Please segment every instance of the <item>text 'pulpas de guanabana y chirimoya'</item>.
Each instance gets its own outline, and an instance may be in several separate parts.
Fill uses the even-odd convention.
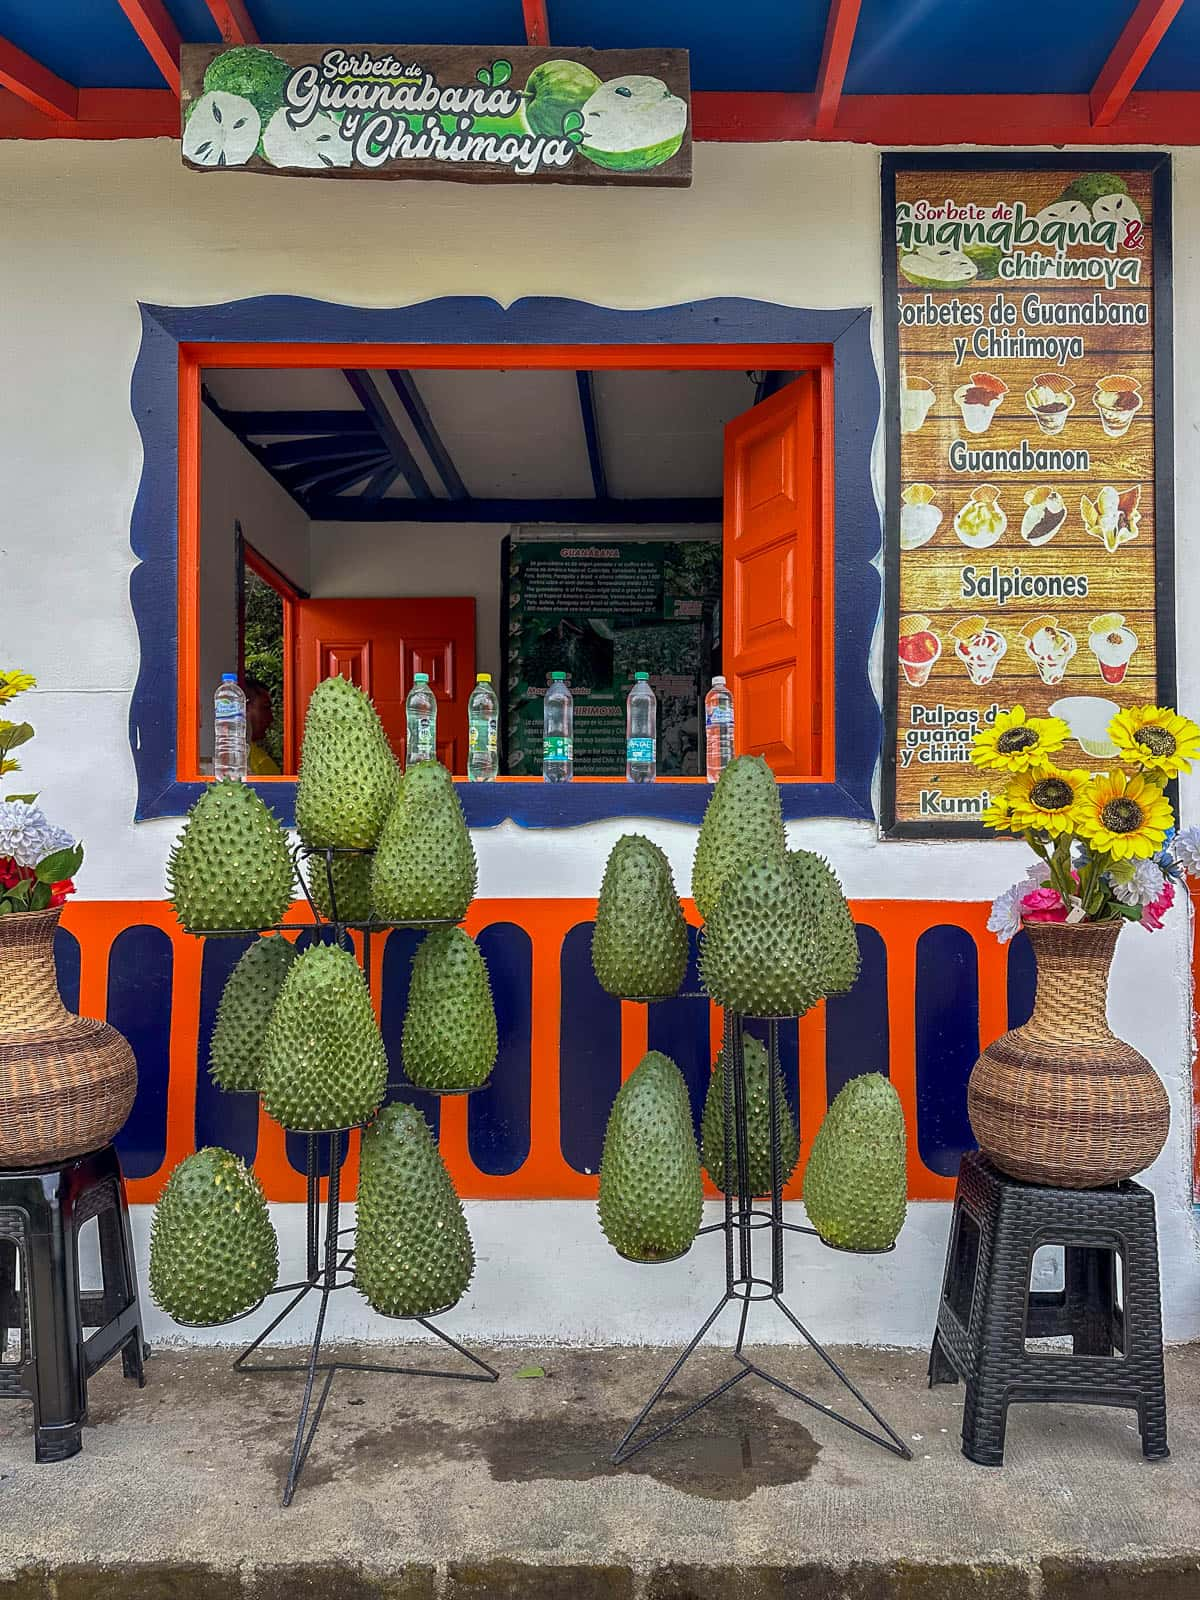
[[[424,922],[462,919],[476,891],[477,871],[474,850],[452,779],[440,762],[428,761],[411,766],[404,775],[396,801],[383,827],[374,856],[371,885],[374,914],[379,920],[394,922]]]
[[[906,1132],[903,1110],[898,1095],[887,1078],[876,1072],[854,1078],[837,1093],[815,1138],[804,1176],[803,1197],[809,1220],[826,1243],[846,1250],[879,1251],[890,1249],[901,1231],[906,1215]]]
[[[168,861],[166,890],[182,927],[193,933],[256,931],[278,924],[292,902],[294,871],[286,834],[273,814],[250,786],[236,780],[221,780],[210,784],[191,810]]]
[[[366,1121],[383,1101],[387,1082],[386,1054],[363,973],[348,949],[320,944],[304,951],[294,962],[284,980],[267,1029],[261,1077],[263,1104],[269,1115],[287,1129],[299,1131],[321,1131],[356,1126]]]
[[[482,1087],[494,1066],[498,1048],[497,1022],[486,963],[477,944],[461,927],[438,928],[426,935],[415,953],[402,1038],[403,1063],[406,1075],[416,1086],[448,1094]]]
[[[702,1177],[687,1086],[677,1065],[667,1056],[651,1050],[617,1092],[608,1122],[601,1159],[598,1209],[602,1231],[619,1254],[634,1261],[650,1263],[673,1260],[690,1249],[700,1227],[703,1201]]]
[[[295,805],[297,829],[309,847],[369,849],[375,845],[396,798],[400,777],[397,762],[375,708],[366,693],[339,675],[320,682],[311,694],[306,714]]]
[[[770,1195],[772,1186],[770,1119],[770,1054],[760,1041],[747,1033],[743,1037],[745,1120],[746,1124],[748,1192],[752,1198]],[[726,1051],[721,1049],[709,1085],[702,1118],[702,1154],[704,1167],[715,1186],[724,1193],[726,1189],[725,1147]],[[775,1071],[780,1154],[778,1173],[781,1188],[791,1178],[799,1156],[798,1131],[786,1092],[782,1071],[777,1064]],[[735,1139],[732,1143],[730,1192],[738,1193],[738,1157]]]
[[[654,842],[638,834],[620,837],[609,855],[603,878],[592,939],[592,960],[597,979],[608,993],[625,997],[656,998],[677,994],[686,973],[689,949],[687,929],[666,855]]]
[[[692,874],[692,897],[705,923],[711,918],[726,880],[752,862],[782,862],[787,847],[779,793],[774,775],[764,759],[757,756],[740,756],[731,761],[722,773],[710,797],[699,832]]]
[[[211,1040],[209,1070],[216,1085],[228,1092],[259,1091],[266,1031],[284,979],[297,955],[294,944],[285,938],[274,936],[257,939],[239,960],[223,988]]]
[[[152,1223],[149,1274],[150,1291],[156,1304],[175,1320],[189,1324],[210,1325],[224,1322],[253,1308],[275,1285],[278,1272],[278,1245],[261,1187],[253,1173],[237,1156],[222,1148],[208,1147],[183,1160],[172,1172],[156,1207]]]
[[[461,1203],[427,1124],[417,1109],[400,1103],[387,1106],[363,1136],[358,1190],[355,1266],[357,1286],[375,1311],[394,1317],[427,1316],[455,1305],[466,1290],[474,1269],[474,1251]]]

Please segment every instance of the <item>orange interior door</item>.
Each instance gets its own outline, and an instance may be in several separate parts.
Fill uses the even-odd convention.
[[[723,665],[734,698],[736,751],[763,755],[778,777],[805,777],[820,771],[820,718],[821,602],[818,448],[819,375],[810,372],[727,424],[725,431],[724,482]]]
[[[417,671],[427,672],[438,701],[437,746],[439,759],[455,774],[465,774],[467,747],[467,707],[475,676],[475,598],[316,599],[297,602],[295,609],[295,648],[292,727],[301,731],[308,699],[319,680],[341,674],[372,697],[397,756],[403,761],[405,750],[405,701]],[[289,770],[295,771],[298,750],[289,753]]]

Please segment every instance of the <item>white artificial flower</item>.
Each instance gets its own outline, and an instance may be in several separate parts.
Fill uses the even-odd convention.
[[[1021,929],[1021,900],[1029,890],[1030,884],[1024,880],[999,894],[993,902],[987,925],[988,930],[994,933],[1002,944],[1008,942]]]
[[[1125,882],[1110,882],[1114,896],[1120,902],[1130,906],[1143,905],[1156,899],[1161,894],[1165,880],[1162,870],[1151,860],[1139,860],[1133,864],[1133,876]]]
[[[1180,831],[1170,842],[1169,849],[1171,855],[1185,874],[1192,876],[1200,876],[1200,827],[1194,826]]]
[[[0,801],[0,857],[11,857],[20,866],[35,867],[50,854],[73,846],[74,840],[66,831],[51,824],[40,809],[28,802],[18,800]]]

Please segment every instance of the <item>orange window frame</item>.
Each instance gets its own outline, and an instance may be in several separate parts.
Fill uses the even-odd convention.
[[[821,729],[819,771],[784,780],[792,785],[836,782],[834,493],[834,352],[831,344],[781,343],[682,344],[422,344],[302,342],[208,342],[179,345],[178,672],[176,762],[180,781],[200,781],[198,741],[199,673],[199,596],[202,374],[207,369],[398,368],[402,369],[733,370],[815,371],[819,386],[818,486],[814,554],[820,566],[821,625],[819,703]],[[295,782],[294,729],[285,729],[285,752],[291,775],[257,782]],[[703,777],[660,778],[667,783],[703,784]],[[538,778],[505,776],[498,782],[537,783]],[[575,780],[590,783],[614,783],[622,780],[607,777]]]
[[[243,536],[240,547],[243,565],[278,594],[282,604],[284,687],[282,701],[284,774],[294,779],[297,767],[298,745],[291,704],[291,684],[295,639],[295,604],[306,596]],[[241,613],[238,619],[239,671],[245,676],[244,644],[245,602],[244,586],[239,586]]]

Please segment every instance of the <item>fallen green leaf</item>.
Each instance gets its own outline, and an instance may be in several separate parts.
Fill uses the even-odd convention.
[[[532,1364],[523,1367],[514,1374],[515,1378],[520,1379],[529,1379],[544,1378],[546,1375],[545,1369],[540,1365]]]

